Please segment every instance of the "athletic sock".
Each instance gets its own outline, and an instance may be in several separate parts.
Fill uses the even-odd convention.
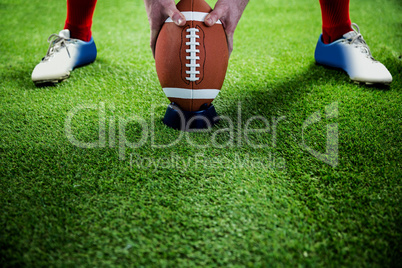
[[[322,31],[323,41],[326,45],[342,37],[346,33],[353,30],[351,27],[351,22],[349,12],[349,0],[319,0],[321,8],[322,18]]]
[[[92,34],[91,29],[92,23],[92,19],[96,4],[97,0],[67,0],[67,18],[65,24],[64,29],[69,29],[71,38],[79,39],[87,42],[91,40]]]

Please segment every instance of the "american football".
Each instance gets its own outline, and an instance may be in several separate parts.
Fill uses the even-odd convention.
[[[204,23],[204,19],[212,9],[204,0],[182,0],[177,5],[178,10],[180,10],[186,18],[186,24],[182,27],[175,25],[169,17],[162,27],[157,40],[155,52],[155,56],[156,68],[159,80],[164,92],[171,102],[176,103],[183,111],[197,111],[204,107],[208,107],[218,94],[224,81],[229,58],[227,41],[224,29],[220,20],[213,27],[207,27]]]

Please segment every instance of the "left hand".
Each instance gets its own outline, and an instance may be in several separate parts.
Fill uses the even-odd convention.
[[[163,24],[168,17],[171,17],[174,23],[178,26],[184,26],[186,22],[185,16],[177,9],[174,0],[144,0],[145,6],[147,13],[151,31],[151,36],[150,45],[154,58],[155,56],[155,47],[157,38],[160,30]]]

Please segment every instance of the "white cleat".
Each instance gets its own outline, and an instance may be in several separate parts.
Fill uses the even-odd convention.
[[[81,66],[91,63],[96,59],[97,52],[93,37],[88,43],[78,39],[70,39],[70,32],[68,29],[64,29],[58,34],[53,34],[48,38],[49,46],[46,56],[41,61],[34,69],[32,73],[32,81],[37,85],[48,83],[54,84],[62,81],[66,79],[70,76],[70,72],[75,68]]]
[[[360,29],[356,24],[352,24],[354,30],[347,33],[341,38],[329,44],[323,44],[321,35],[318,41],[315,52],[315,59],[317,63],[327,66],[342,69],[347,72],[351,80],[357,83],[364,83],[368,85],[375,84],[382,84],[389,85],[392,81],[392,76],[386,67],[380,62],[375,60],[372,55],[368,46],[360,33]]]

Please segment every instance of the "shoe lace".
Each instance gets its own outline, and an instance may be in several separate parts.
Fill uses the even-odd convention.
[[[67,51],[69,58],[70,56],[70,52],[69,52],[67,44],[71,42],[69,41],[72,39],[68,39],[64,37],[57,34],[51,34],[48,39],[49,45],[48,50],[45,57],[41,60],[46,60],[50,58],[53,54],[59,51],[60,51],[61,48],[65,47]]]
[[[359,47],[362,53],[366,54],[368,58],[373,59],[371,60],[376,61],[373,57],[370,50],[361,33],[360,34],[360,29],[358,25],[356,23],[352,23],[352,29],[354,30],[355,34],[352,38],[348,39],[348,43],[352,45],[355,45],[355,47]]]

